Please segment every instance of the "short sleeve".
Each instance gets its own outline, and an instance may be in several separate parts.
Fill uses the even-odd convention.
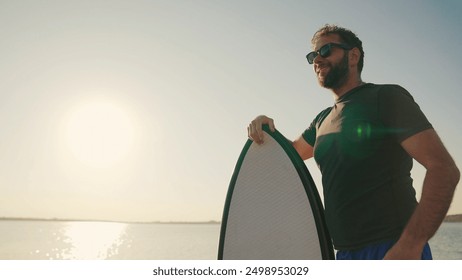
[[[330,112],[332,109],[332,107],[329,107],[318,114],[315,119],[311,122],[310,126],[302,133],[302,136],[307,143],[313,147],[314,147],[316,140],[316,135],[317,129],[325,118]]]
[[[307,143],[311,146],[314,146],[316,138],[316,129],[315,120],[313,120],[313,121],[307,129],[303,132],[302,136]]]
[[[378,107],[379,116],[386,129],[387,134],[391,135],[396,141],[400,143],[409,137],[417,133],[427,129],[432,128],[432,126],[422,111],[409,92],[400,86],[394,85],[389,85],[383,87],[379,93],[379,98]]]

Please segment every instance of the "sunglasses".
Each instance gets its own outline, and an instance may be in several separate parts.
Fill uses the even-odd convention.
[[[331,55],[331,51],[332,47],[337,47],[346,50],[350,50],[353,48],[349,46],[344,44],[330,43],[329,43],[318,49],[320,50],[309,52],[306,56],[307,59],[309,64],[313,64],[314,60],[317,57],[318,53],[321,57],[325,58]]]

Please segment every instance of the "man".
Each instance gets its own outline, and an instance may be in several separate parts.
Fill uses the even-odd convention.
[[[361,78],[364,56],[362,43],[352,31],[337,26],[326,25],[315,33],[312,40],[314,51],[307,55],[308,62],[313,65],[320,85],[331,90],[334,96],[335,105],[321,112],[301,136],[292,143],[304,161],[314,156],[322,175],[326,221],[337,252],[337,259],[432,259],[428,241],[440,226],[447,212],[460,176],[458,168],[429,122],[409,93],[398,85],[379,85],[364,83]],[[411,177],[412,158],[427,168],[420,201],[417,203]],[[253,120],[248,127],[248,136],[259,144],[263,143],[262,125],[267,124],[271,130],[275,130],[274,121],[270,118],[262,115]]]

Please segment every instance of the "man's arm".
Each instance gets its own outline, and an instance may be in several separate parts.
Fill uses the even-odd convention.
[[[412,157],[426,168],[426,175],[423,183],[422,194],[420,201],[398,241],[389,251],[386,255],[384,259],[420,259],[423,248],[426,243],[436,232],[446,215],[452,200],[454,192],[460,178],[460,173],[454,161],[444,146],[434,129],[428,129],[410,137],[402,142],[401,145],[407,152]]]
[[[292,144],[295,149],[303,160],[306,160],[312,157],[313,157],[313,147],[308,143],[306,141],[303,137],[304,136],[299,136],[296,140],[292,142]]]

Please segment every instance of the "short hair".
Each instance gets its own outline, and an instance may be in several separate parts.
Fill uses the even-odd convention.
[[[362,46],[362,42],[357,36],[357,35],[350,30],[345,28],[334,25],[326,24],[315,33],[312,38],[311,43],[314,45],[320,37],[330,34],[337,34],[340,38],[343,43],[348,45],[353,48],[356,47],[360,50],[360,58],[358,62],[358,70],[360,74],[362,70],[364,62],[364,51]]]

